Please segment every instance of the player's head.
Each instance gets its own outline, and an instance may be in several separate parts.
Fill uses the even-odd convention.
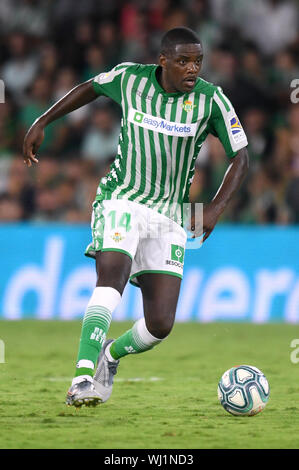
[[[197,34],[189,28],[183,27],[177,27],[166,32],[161,41],[161,50],[159,60],[162,70],[162,86],[169,92],[174,92],[178,91],[184,93],[191,92],[194,87],[202,65],[203,53],[201,43]]]

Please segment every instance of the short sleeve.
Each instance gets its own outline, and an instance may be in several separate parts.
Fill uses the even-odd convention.
[[[99,96],[103,95],[110,98],[119,104],[121,104],[121,80],[124,72],[131,66],[136,64],[128,62],[122,63],[116,66],[110,71],[101,73],[95,77],[92,82],[94,90]]]
[[[213,97],[211,117],[209,123],[209,128],[211,133],[219,138],[223,146],[228,157],[234,157],[240,149],[245,148],[248,144],[246,135],[236,113],[229,99],[225,96],[220,87],[217,87]]]

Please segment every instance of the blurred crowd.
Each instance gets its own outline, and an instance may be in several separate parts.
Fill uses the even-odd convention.
[[[0,0],[0,77],[5,85],[5,100],[0,96],[0,221],[58,221],[76,223],[89,222],[92,202],[100,179],[107,171],[116,154],[121,114],[120,109],[109,99],[102,97],[48,126],[39,155],[39,164],[29,169],[23,164],[22,145],[24,135],[34,120],[74,86],[124,61],[157,63],[161,34],[174,27],[185,25],[197,31],[203,44],[204,60],[201,77],[221,86],[235,107],[249,140],[250,170],[242,187],[223,216],[221,221],[260,224],[299,224],[299,63],[298,2],[290,0],[185,0],[181,2],[168,0],[112,0],[107,1],[87,0],[80,2],[73,0]],[[207,202],[213,198],[230,163],[218,139],[209,136],[196,160],[196,170],[190,193],[191,201]]]

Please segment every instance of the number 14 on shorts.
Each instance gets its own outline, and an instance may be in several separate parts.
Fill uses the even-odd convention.
[[[132,227],[131,226],[130,224],[131,220],[131,213],[127,212],[119,213],[115,210],[111,210],[108,215],[109,219],[110,217],[111,228],[113,231],[116,227],[118,228],[123,227],[126,231],[126,232],[130,231]]]

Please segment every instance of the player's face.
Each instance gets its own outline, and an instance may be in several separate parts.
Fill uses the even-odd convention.
[[[196,83],[196,78],[198,77],[202,64],[203,54],[201,44],[183,44],[175,46],[172,52],[165,54],[160,54],[160,64],[162,68],[162,85],[166,92],[170,93],[177,92],[187,93],[192,91]]]

